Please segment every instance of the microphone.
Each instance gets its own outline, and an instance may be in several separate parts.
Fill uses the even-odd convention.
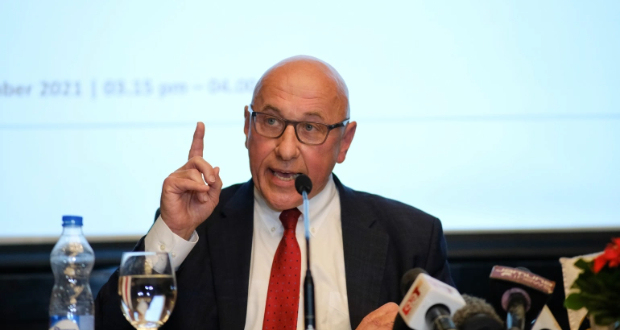
[[[312,183],[309,177],[301,173],[295,180],[295,186],[298,193],[302,195],[304,212],[304,221],[306,245],[306,254],[307,266],[306,275],[304,281],[304,310],[305,330],[316,330],[316,323],[315,308],[314,297],[314,286],[310,268],[310,244],[309,215],[309,206],[308,195],[312,189]]]
[[[306,192],[308,195],[312,189],[312,183],[309,177],[303,174],[301,174],[296,178],[295,183],[295,185],[297,192],[303,196],[303,192]],[[307,199],[307,195],[305,198]]]
[[[416,268],[407,272],[403,277],[401,281],[401,290],[406,293],[403,300],[400,305],[399,312],[395,321],[394,329],[404,329],[403,324],[407,326],[407,329],[426,330],[457,330],[450,316],[466,304],[459,293],[456,289],[430,276],[422,268]]]
[[[493,301],[498,302],[505,314],[506,324],[506,329],[511,330],[530,330],[533,324],[541,311],[553,292],[555,286],[554,282],[530,272],[526,269],[513,268],[502,266],[494,266],[490,275],[491,289],[493,297]]]
[[[410,270],[405,273],[401,279],[401,283],[400,288],[402,296],[405,296],[416,279],[418,275],[425,272],[422,268],[416,268]],[[399,313],[397,313],[393,327],[393,330],[407,330],[411,329],[405,322],[399,311]]]
[[[453,318],[454,323],[459,330],[501,330],[504,326],[503,322],[497,314],[492,306],[483,299],[463,294],[462,296],[466,303],[465,306],[454,313]]]

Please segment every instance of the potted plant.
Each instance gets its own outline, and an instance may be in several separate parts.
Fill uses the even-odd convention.
[[[578,290],[570,295],[564,300],[564,306],[569,309],[576,310],[584,308],[588,311],[588,315],[592,328],[620,329],[620,238],[613,238],[611,243],[608,244],[603,253],[590,262],[580,259],[575,262],[575,266],[582,271],[571,287]]]

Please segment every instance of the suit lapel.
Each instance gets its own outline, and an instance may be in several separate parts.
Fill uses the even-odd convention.
[[[254,204],[253,191],[253,184],[251,180],[240,187],[223,207],[219,221],[213,224],[209,235],[215,282],[215,289],[217,298],[220,327],[228,329],[244,329],[246,316],[253,233],[253,208]]]
[[[387,234],[376,225],[376,216],[366,204],[360,203],[360,199],[355,199],[355,192],[343,185],[334,174],[334,179],[339,193],[341,208],[341,217],[346,278],[346,283],[351,326],[357,326],[367,314],[379,307],[381,284],[383,278],[389,240]]]

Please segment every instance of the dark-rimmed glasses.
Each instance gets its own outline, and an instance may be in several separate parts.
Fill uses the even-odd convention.
[[[256,132],[262,136],[269,138],[279,138],[284,132],[289,124],[293,125],[298,140],[302,143],[310,145],[318,145],[323,144],[326,140],[330,131],[336,128],[346,126],[349,120],[348,118],[338,123],[331,125],[320,123],[305,121],[291,121],[266,113],[253,111],[251,104],[248,108],[250,113],[252,124]]]

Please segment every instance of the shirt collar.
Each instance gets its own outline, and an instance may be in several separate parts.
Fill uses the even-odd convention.
[[[333,175],[330,174],[328,181],[323,190],[309,200],[310,223],[310,227],[316,229],[310,233],[313,237],[315,233],[328,216],[328,205],[336,200],[334,200],[337,190],[333,179]],[[254,197],[256,212],[261,219],[266,229],[272,235],[282,235],[283,230],[283,226],[279,218],[281,211],[274,210],[269,207],[260,192],[255,185],[254,190]],[[297,207],[302,214],[299,220],[303,224],[297,228],[304,231],[303,220],[303,204]]]

